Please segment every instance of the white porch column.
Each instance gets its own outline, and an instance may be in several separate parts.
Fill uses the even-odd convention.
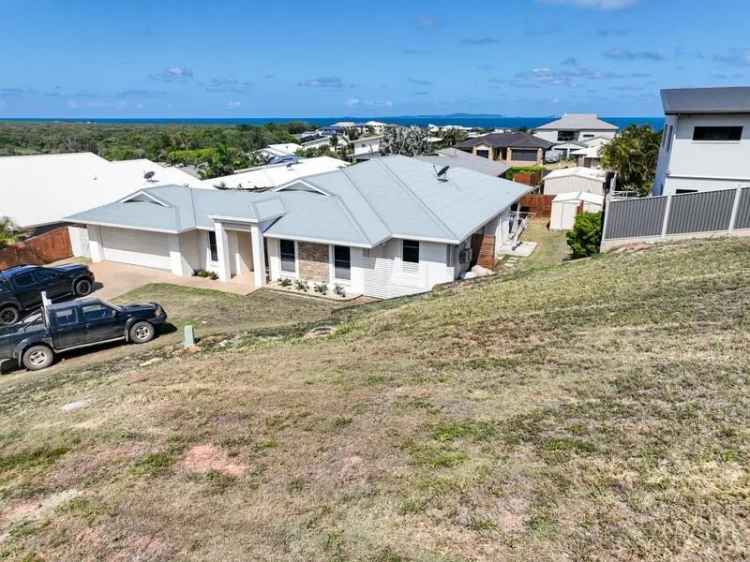
[[[101,233],[100,227],[96,225],[87,225],[89,241],[89,249],[92,262],[97,263],[103,261],[103,255]]]
[[[184,258],[182,251],[182,246],[179,234],[170,234],[168,237],[168,245],[170,257],[171,273],[178,276],[190,276],[193,274],[193,270]]]
[[[253,261],[253,265],[254,285],[256,289],[266,284],[266,270],[264,246],[264,240],[260,225],[254,223],[251,227],[251,238]]]
[[[219,274],[219,280],[226,282],[231,280],[231,271],[230,254],[229,241],[226,229],[223,224],[219,222],[215,222],[215,231],[218,254]]]

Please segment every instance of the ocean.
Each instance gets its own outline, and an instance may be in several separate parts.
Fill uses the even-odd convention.
[[[0,118],[0,122],[45,122],[123,124],[143,124],[216,125],[262,125],[268,123],[286,123],[292,121],[303,121],[312,125],[323,126],[342,121],[366,122],[372,120],[407,126],[425,126],[429,124],[442,125],[456,125],[483,128],[534,128],[558,118],[554,116],[540,117],[511,117],[486,115],[472,115],[445,115],[374,117],[351,116],[333,117],[264,117],[242,118],[11,118]],[[629,125],[648,125],[655,130],[661,130],[664,125],[664,117],[599,117],[603,120],[623,128]]]

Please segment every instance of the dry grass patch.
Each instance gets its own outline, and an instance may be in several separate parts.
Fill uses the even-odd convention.
[[[749,378],[750,243],[744,239],[680,244],[518,273],[473,287],[444,291],[440,295],[348,310],[333,336],[303,339],[304,331],[284,328],[209,337],[195,355],[160,352],[161,361],[144,365],[151,355],[0,385],[0,513],[72,488],[82,495],[8,534],[0,543],[0,558],[84,559],[458,562],[508,560],[726,560],[750,558]],[[86,407],[64,413],[62,405],[88,400]]]

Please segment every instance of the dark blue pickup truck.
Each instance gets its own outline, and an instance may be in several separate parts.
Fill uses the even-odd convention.
[[[166,321],[167,316],[161,305],[154,303],[119,306],[97,299],[82,300],[42,306],[41,311],[10,327],[0,328],[0,363],[11,361],[30,370],[44,369],[52,364],[57,353],[121,340],[136,343],[146,343],[155,337],[160,326]]]
[[[73,264],[68,264],[56,267],[46,267],[27,265],[16,266],[0,271],[0,326],[14,324],[22,318],[23,314],[39,307],[42,301],[40,293],[45,292],[48,298],[53,300],[68,296],[82,297],[90,294],[94,288],[94,275],[85,265]]]

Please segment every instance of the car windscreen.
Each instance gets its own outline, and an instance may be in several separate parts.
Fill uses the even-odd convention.
[[[119,312],[123,310],[121,306],[112,303],[106,300],[100,299],[101,304],[110,307],[115,310]]]

